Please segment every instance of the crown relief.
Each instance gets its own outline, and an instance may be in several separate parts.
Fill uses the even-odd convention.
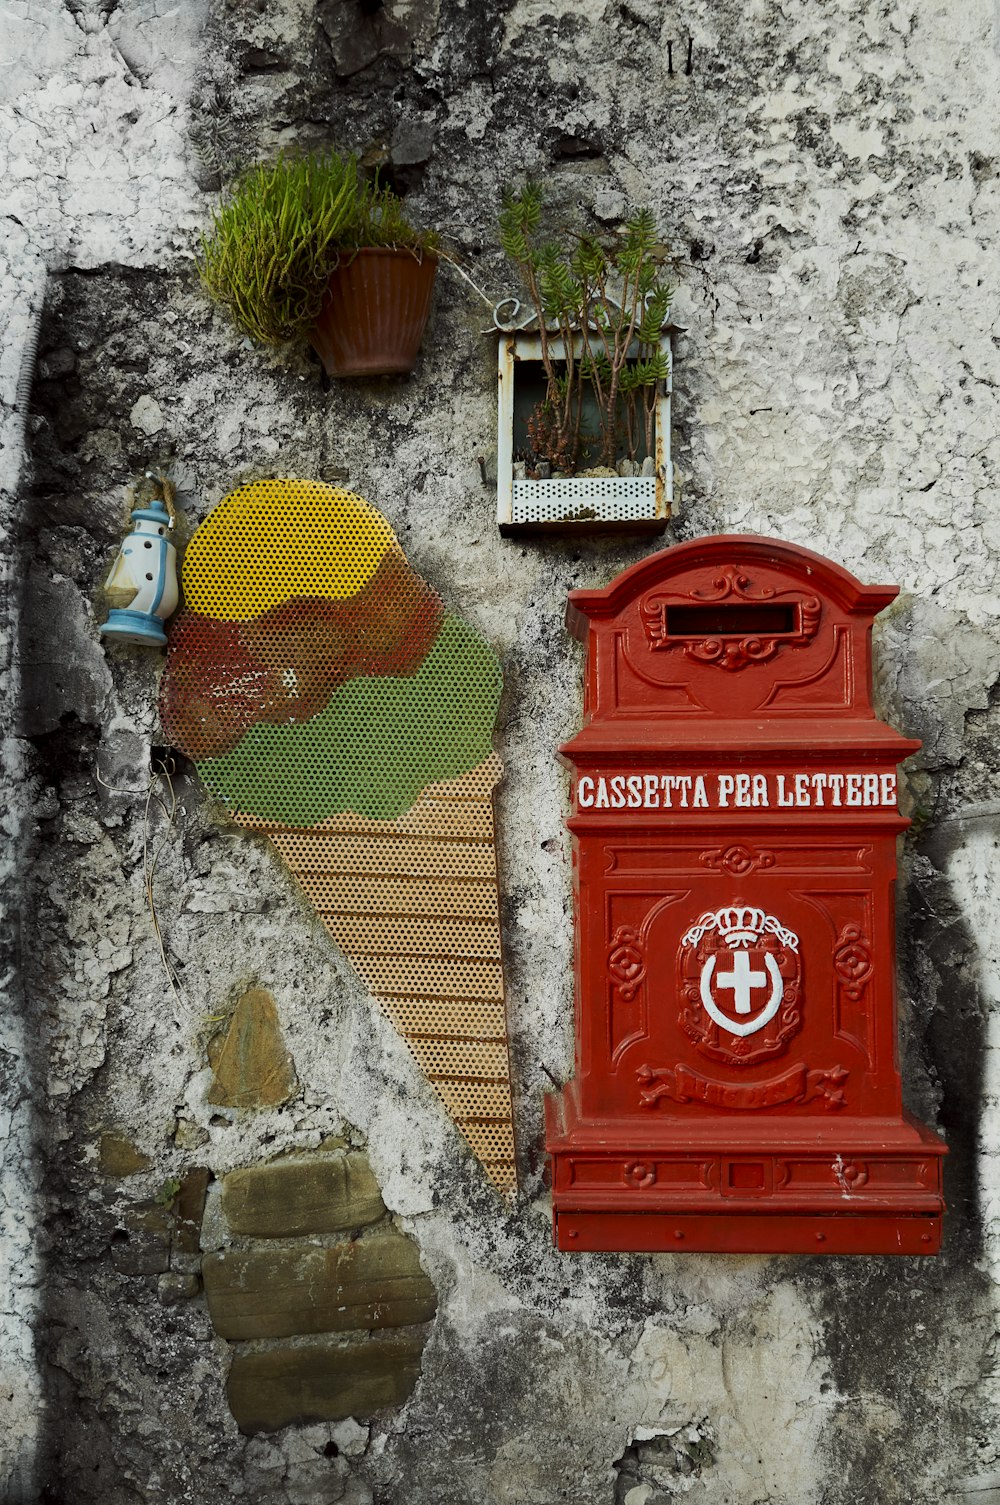
[[[748,906],[732,906],[703,914],[683,936],[681,946],[697,947],[706,933],[716,931],[727,946],[734,950],[756,944],[765,933],[773,934],[782,945],[794,951],[798,951],[798,936],[762,909]]]

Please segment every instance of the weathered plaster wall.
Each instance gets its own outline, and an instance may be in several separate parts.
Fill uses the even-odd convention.
[[[8,616],[21,624],[4,687],[9,858],[11,995],[0,1040],[2,1315],[0,1494],[18,1500],[205,1505],[230,1496],[265,1502],[654,1502],[675,1497],[743,1505],[1000,1501],[996,1358],[1000,1234],[996,969],[997,579],[997,424],[998,22],[992,5],[931,0],[694,0],[684,9],[636,0],[525,0],[505,5],[289,0],[124,6],[14,2],[4,9],[0,159],[4,184],[0,404]],[[422,360],[410,381],[323,388],[311,363],[248,350],[197,292],[191,252],[222,170],[282,143],[327,141],[389,157],[418,217],[441,227],[490,299],[509,291],[492,226],[498,187],[526,169],[544,177],[566,213],[613,223],[626,203],[649,203],[686,259],[675,403],[679,500],[670,538],[747,528],[809,545],[905,592],[879,631],[880,691],[887,716],[926,742],[909,781],[917,822],[904,852],[900,955],[905,1067],[911,1104],[948,1134],[950,1217],[940,1260],[559,1256],[550,1247],[540,1145],[542,1091],[571,1070],[569,889],[562,778],[552,750],[579,723],[581,658],[561,627],[566,588],[603,583],[647,548],[618,540],[501,542],[479,466],[494,446],[494,355],[487,306],[445,267]],[[499,746],[508,768],[498,805],[523,1198],[512,1212],[498,1205],[390,1027],[262,847],[218,824],[183,766],[167,785],[154,709],[157,663],[97,646],[94,597],[121,533],[124,486],[138,468],[169,453],[190,524],[246,474],[349,472],[350,484],[386,512],[418,570],[501,651],[507,684]],[[341,1139],[364,1146],[388,1212],[417,1244],[438,1301],[414,1395],[364,1428],[304,1427],[246,1438],[225,1406],[229,1345],[213,1331],[202,1295],[183,1300],[184,1248],[169,1271],[132,1246],[140,1222],[156,1245],[155,1210],[197,1168],[226,1173]],[[241,992],[258,982],[273,994],[299,1087],[289,1103],[249,1112],[214,1104],[205,1043]],[[42,334],[30,415],[14,390],[35,317]],[[172,984],[150,918],[144,880],[149,878]],[[114,1139],[136,1147],[132,1168],[103,1150]]]

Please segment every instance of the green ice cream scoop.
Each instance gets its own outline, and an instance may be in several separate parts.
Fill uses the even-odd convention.
[[[208,790],[237,811],[294,827],[310,826],[344,810],[377,819],[393,819],[410,809],[426,785],[463,774],[489,758],[502,683],[499,663],[489,646],[457,617],[447,615],[429,652],[416,672],[404,677],[355,678],[336,690],[323,710],[301,725],[256,724],[226,755],[198,761],[196,767]]]

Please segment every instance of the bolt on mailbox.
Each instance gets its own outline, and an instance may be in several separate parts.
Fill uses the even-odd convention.
[[[576,953],[576,1073],[546,1104],[556,1243],[563,1249],[930,1254],[941,1246],[943,1141],[903,1110],[897,1051],[894,888],[897,836],[909,824],[897,811],[897,764],[920,746],[875,718],[871,695],[871,623],[898,593],[895,587],[863,585],[839,565],[800,547],[753,536],[715,536],[664,550],[622,573],[607,589],[571,592],[567,626],[587,647],[584,728],[560,749],[572,770]]]

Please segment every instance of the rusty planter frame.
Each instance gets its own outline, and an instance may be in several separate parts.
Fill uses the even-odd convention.
[[[502,534],[624,532],[662,534],[672,511],[673,479],[670,451],[671,400],[673,361],[672,326],[664,329],[658,347],[667,356],[671,378],[657,385],[654,440],[655,475],[650,477],[573,477],[532,481],[513,478],[515,395],[518,367],[534,363],[542,370],[542,344],[538,332],[501,329],[498,345],[498,390],[497,523]],[[549,348],[555,360],[564,359],[564,341],[557,336],[549,336]],[[583,339],[574,340],[574,354],[580,355]],[[638,346],[630,348],[629,357],[638,354]]]

